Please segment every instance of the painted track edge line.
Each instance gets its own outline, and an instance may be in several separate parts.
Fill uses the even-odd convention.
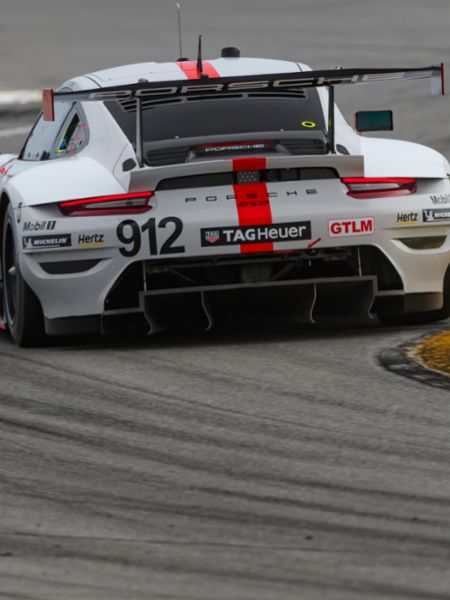
[[[403,343],[394,347],[386,348],[379,352],[376,358],[378,363],[384,368],[393,373],[407,378],[416,382],[446,390],[450,390],[450,377],[439,371],[433,370],[420,361],[420,357],[417,354],[417,350],[422,343],[427,339],[443,332],[442,328],[435,330]]]
[[[9,106],[20,105],[39,104],[42,100],[42,90],[32,90],[18,89],[16,90],[0,90],[0,106]]]

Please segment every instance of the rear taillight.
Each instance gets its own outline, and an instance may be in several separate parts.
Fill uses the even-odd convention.
[[[122,214],[136,214],[148,211],[153,207],[148,203],[154,195],[153,191],[100,196],[85,198],[60,202],[58,206],[63,214],[67,216],[102,216]]]
[[[359,199],[367,199],[406,195],[414,193],[417,187],[417,183],[415,179],[411,178],[374,178],[351,177],[340,180],[347,186],[348,190],[347,195]]]

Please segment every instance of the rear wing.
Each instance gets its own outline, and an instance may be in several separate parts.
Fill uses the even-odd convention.
[[[54,101],[102,101],[136,99],[136,152],[140,165],[143,166],[142,135],[142,99],[158,100],[184,96],[221,94],[251,91],[269,91],[273,93],[320,87],[328,87],[329,93],[328,135],[331,152],[335,154],[334,143],[334,87],[340,85],[366,84],[431,78],[431,94],[436,95],[444,95],[444,64],[429,66],[431,67],[396,69],[392,68],[378,69],[336,69],[298,72],[212,78],[199,74],[199,79],[149,82],[141,80],[137,83],[71,92],[55,92],[51,89],[44,89],[43,94],[43,110],[44,120],[54,121]]]

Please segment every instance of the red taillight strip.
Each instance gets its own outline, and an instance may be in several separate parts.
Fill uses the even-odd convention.
[[[347,177],[342,179],[342,182],[346,184],[361,184],[382,183],[386,183],[413,184],[417,181],[413,178],[406,178],[390,177],[386,178],[378,177],[374,178],[356,177]]]
[[[84,216],[90,215],[95,216],[100,214],[104,215],[141,213],[150,210],[152,207],[147,204],[140,206],[103,206],[102,205],[106,203],[121,203],[134,200],[147,200],[154,196],[154,191],[139,192],[90,197],[60,202],[58,205],[63,214],[74,216]]]
[[[346,185],[348,189],[347,195],[359,199],[368,199],[392,196],[398,196],[411,194],[415,192],[417,188],[417,182],[415,178],[399,177],[347,177],[340,180]],[[364,189],[355,189],[351,186],[357,186],[361,185],[368,186]]]

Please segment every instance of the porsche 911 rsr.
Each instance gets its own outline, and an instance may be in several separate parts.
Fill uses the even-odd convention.
[[[432,149],[411,142],[364,137],[347,124],[333,100],[336,86],[430,78],[434,91],[441,91],[442,65],[417,69],[337,69],[317,72],[300,63],[240,57],[238,52],[227,49],[220,58],[211,61],[137,64],[109,69],[67,81],[56,91],[44,90],[43,110],[18,156],[0,155],[0,222],[2,323],[22,346],[39,343],[45,335],[105,333],[127,330],[153,333],[172,327],[197,326],[209,329],[218,317],[251,317],[256,313],[313,322],[329,316],[377,317],[383,320],[438,319],[450,315],[450,165],[444,157]],[[392,129],[392,114],[388,111],[357,113],[359,131]]]

